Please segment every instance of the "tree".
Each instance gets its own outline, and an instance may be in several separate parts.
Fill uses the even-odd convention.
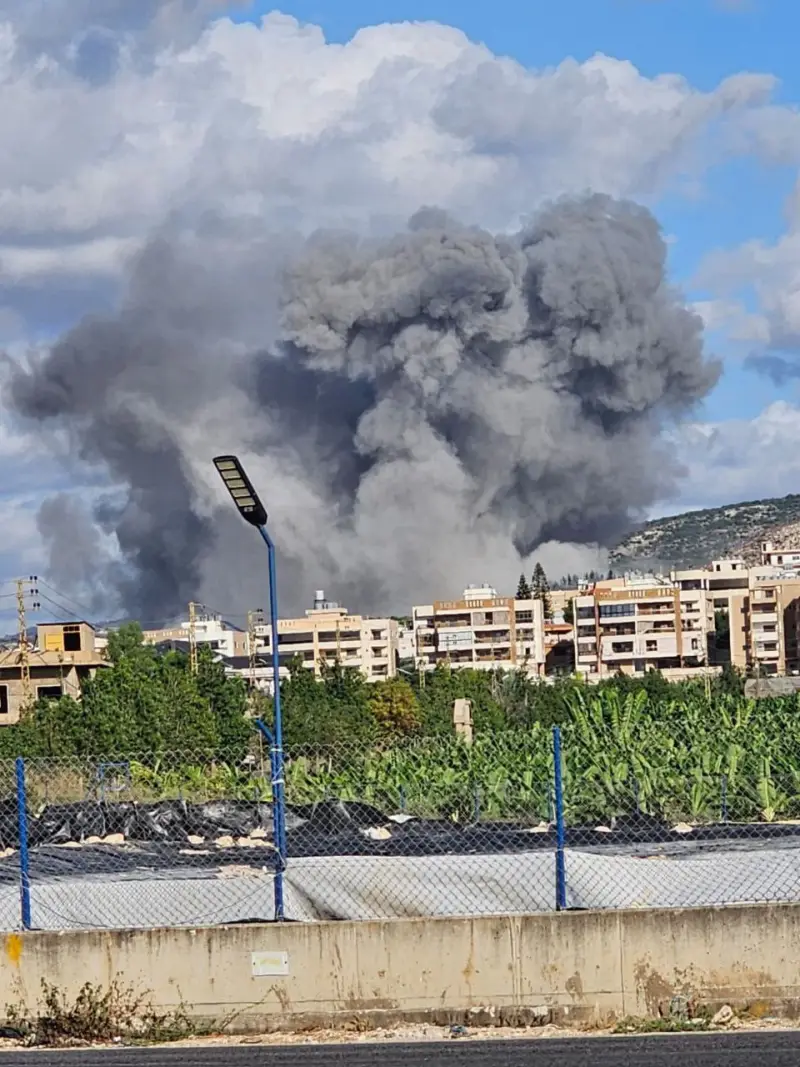
[[[381,731],[393,737],[403,737],[415,732],[420,728],[420,718],[419,707],[415,693],[410,684],[403,679],[394,678],[376,683],[372,687],[369,702],[370,709]]]
[[[569,599],[566,603],[564,609],[564,617],[565,623],[574,626],[575,621],[574,610],[574,599]]]
[[[516,599],[521,600],[526,600],[531,598],[531,588],[526,578],[524,573],[520,575],[516,595]]]
[[[201,645],[198,649],[198,669],[196,680],[198,693],[207,703],[214,720],[220,750],[224,758],[240,761],[246,755],[254,726],[248,718],[248,699],[247,686],[243,678],[226,676],[224,666],[215,660],[209,646]]]
[[[532,580],[532,597],[542,601],[545,620],[549,621],[552,620],[552,608],[550,594],[550,589],[546,574],[541,563],[537,562],[534,569]]]

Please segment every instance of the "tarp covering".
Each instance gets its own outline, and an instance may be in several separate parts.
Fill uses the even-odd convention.
[[[88,803],[51,806],[31,820],[30,875],[33,925],[40,929],[142,927],[272,921],[274,917],[273,878],[276,856],[272,843],[270,806],[226,801],[200,805],[171,801],[150,805]],[[289,862],[284,876],[286,917],[295,921],[502,914],[553,910],[555,903],[555,835],[552,828],[489,824],[464,825],[387,815],[367,806],[330,801],[310,808],[291,808],[287,819]],[[616,820],[613,828],[571,828],[566,837],[567,905],[571,908],[693,907],[755,902],[800,901],[800,827],[795,825],[672,827],[642,816]],[[13,853],[0,860],[0,928],[15,929],[20,924],[19,855]],[[6,847],[13,847],[13,824],[8,818],[0,826]]]
[[[34,927],[46,929],[200,925],[273,920],[273,875],[268,866],[234,848],[196,865],[169,863],[169,856],[120,856],[115,846],[97,846],[90,861],[83,851],[64,850],[65,856],[40,856],[32,874],[32,907]],[[553,910],[555,899],[555,866],[553,853],[540,851],[505,855],[408,857],[357,856],[304,858],[291,861],[285,875],[286,918],[298,921],[523,913]],[[754,851],[734,850],[700,855],[689,853],[645,857],[566,851],[567,903],[569,908],[635,908],[712,906],[739,903],[800,901],[800,848],[758,848]],[[19,927],[19,895],[15,869],[5,861],[0,894],[0,923],[6,930]],[[163,866],[151,865],[157,857]]]

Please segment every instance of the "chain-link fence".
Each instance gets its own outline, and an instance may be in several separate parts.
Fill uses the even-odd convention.
[[[452,735],[373,745],[353,744],[286,751],[284,830],[275,833],[273,794],[281,776],[268,745],[246,758],[184,752],[119,760],[33,759],[0,762],[0,927],[44,929],[197,925],[285,919],[302,921],[448,915],[462,916],[577,908],[681,907],[800,900],[800,773],[785,756],[771,761],[764,753],[717,769],[700,757],[690,767],[669,759],[646,767],[638,756],[605,749],[591,750],[572,727],[563,731],[538,729],[478,735],[471,743]]]
[[[537,730],[478,737],[470,744],[451,736],[382,749],[361,749],[345,746],[314,753],[289,753],[286,766],[288,817],[287,897],[298,919],[365,919],[415,915],[470,915],[569,909],[712,906],[738,903],[800,900],[800,774],[774,774],[768,760],[757,761],[759,774],[712,773],[702,764],[691,774],[670,770],[668,761],[656,772],[610,751],[595,752],[591,761],[574,730]]]
[[[274,916],[274,874],[279,865],[273,842],[271,775],[258,758],[226,760],[217,753],[173,753],[117,760],[36,758],[0,763],[0,780],[6,788],[0,808],[0,926],[5,929],[126,928],[273,920]]]

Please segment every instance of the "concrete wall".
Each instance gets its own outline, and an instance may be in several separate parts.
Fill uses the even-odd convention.
[[[666,1012],[672,995],[681,994],[709,1004],[760,1005],[764,1014],[792,1012],[800,991],[800,905],[662,911],[592,912],[494,918],[397,920],[371,923],[333,923],[139,931],[6,934],[0,980],[0,1005],[36,1004],[42,978],[73,996],[85,981],[106,987],[116,977],[140,991],[149,990],[162,1010],[184,1005],[192,1016],[227,1023],[232,1031],[351,1024],[357,1019],[379,1025],[398,1020],[487,1023],[548,1021],[589,1022]]]

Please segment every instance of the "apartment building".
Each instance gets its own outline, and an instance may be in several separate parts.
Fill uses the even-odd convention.
[[[575,663],[577,671],[591,678],[617,673],[637,674],[652,670],[675,672],[708,665],[708,638],[714,629],[712,600],[707,590],[700,588],[685,588],[667,578],[649,576],[642,578],[627,578],[611,587],[598,587],[575,598],[573,604],[575,631]]]
[[[768,540],[761,543],[761,566],[775,567],[781,569],[800,568],[800,549],[781,548]]]
[[[64,623],[46,623],[37,625],[35,645],[27,650],[27,659],[30,685],[25,676],[23,653],[19,647],[2,650],[0,654],[0,725],[9,725],[18,722],[29,701],[44,699],[56,700],[67,694],[79,701],[83,681],[109,665],[102,652],[95,647],[95,630],[88,622],[77,621]]]
[[[190,639],[190,630],[194,628],[195,641],[199,645],[206,645],[228,659],[248,655],[248,636],[246,632],[223,619],[219,614],[198,605],[193,622],[186,618],[172,627],[143,631],[144,643],[158,645],[174,642],[188,643]]]
[[[750,574],[748,593],[737,605],[736,623],[731,622],[731,661],[753,675],[779,675],[800,673],[800,576],[795,572],[771,572],[765,568],[754,568]]]
[[[368,681],[375,682],[396,676],[398,653],[398,622],[390,618],[373,618],[350,614],[336,603],[325,601],[324,590],[317,590],[313,609],[307,610],[303,618],[281,619],[278,623],[278,643],[281,677],[288,673],[289,664],[296,658],[319,677],[323,665],[337,663],[360,670]],[[272,647],[272,628],[270,624],[260,623],[255,626],[257,656],[262,660],[271,663]],[[270,688],[272,681],[271,665],[264,672]]]
[[[417,667],[430,670],[441,662],[456,667],[469,667],[486,670],[505,669],[523,669],[535,675],[545,674],[544,614],[541,601],[530,599],[518,600],[512,597],[501,597],[491,585],[469,586],[460,599],[415,606],[412,611]]]

